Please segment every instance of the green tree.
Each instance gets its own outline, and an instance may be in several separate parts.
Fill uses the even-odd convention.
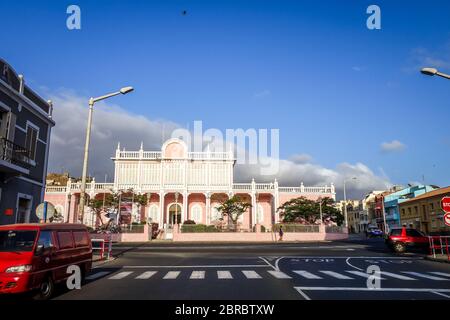
[[[322,215],[323,219],[329,219],[335,222],[339,225],[343,223],[343,216],[334,206],[334,200],[328,197],[320,198],[316,201],[308,199],[305,197],[301,197],[290,200],[277,209],[283,222],[290,222],[307,223],[311,224],[316,222],[320,217],[320,211],[322,208]]]
[[[236,230],[238,218],[249,209],[253,206],[249,202],[244,201],[236,195],[224,201],[223,201],[217,209],[222,215],[221,221],[226,217],[232,222],[233,226],[233,230]]]
[[[101,213],[107,211],[114,211],[118,212],[118,208],[120,200],[120,192],[113,192],[111,189],[111,193],[107,193],[98,197],[89,198],[88,203],[88,207],[94,212],[103,227],[105,224],[102,218]]]

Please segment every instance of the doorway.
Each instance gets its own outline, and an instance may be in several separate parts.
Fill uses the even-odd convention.
[[[30,221],[31,210],[32,204],[32,197],[30,196],[18,194],[17,209],[17,216],[16,223],[29,223]]]
[[[182,208],[180,204],[171,204],[168,211],[169,213],[169,218],[168,223],[169,225],[182,224],[183,222],[182,220],[181,222],[182,216]]]

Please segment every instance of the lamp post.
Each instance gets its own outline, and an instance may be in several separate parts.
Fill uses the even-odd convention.
[[[86,197],[85,193],[86,187],[86,179],[88,167],[88,159],[89,151],[90,135],[92,123],[92,116],[94,104],[99,101],[104,100],[117,95],[123,94],[123,95],[133,91],[133,87],[124,87],[118,91],[102,96],[95,98],[90,98],[89,103],[89,110],[87,127],[86,132],[86,139],[85,144],[83,165],[81,189],[80,192],[79,215],[79,218],[83,224],[84,214],[85,199]]]
[[[439,72],[436,68],[432,68],[426,67],[421,69],[421,73],[425,75],[432,76],[436,75],[447,79],[450,79],[450,75],[443,73]]]
[[[347,206],[346,189],[346,185],[347,181],[354,180],[358,179],[355,177],[351,177],[353,178],[346,179],[345,178],[343,183],[344,201],[344,217],[345,223],[344,225],[347,229],[348,227],[348,223],[347,210]]]

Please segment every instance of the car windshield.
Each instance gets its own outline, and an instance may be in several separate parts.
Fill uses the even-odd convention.
[[[37,231],[23,230],[5,230],[0,232],[0,252],[28,252],[32,250],[37,235]]]
[[[400,236],[402,232],[402,229],[393,229],[390,234],[392,236]]]

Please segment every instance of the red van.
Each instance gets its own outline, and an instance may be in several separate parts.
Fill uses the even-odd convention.
[[[0,226],[0,294],[11,293],[21,293],[31,291],[37,291],[33,298],[43,300],[48,299],[53,295],[56,284],[64,281],[71,275],[67,273],[67,268],[72,265],[79,265],[83,277],[90,271],[92,264],[92,245],[86,226],[77,224],[17,224]]]

